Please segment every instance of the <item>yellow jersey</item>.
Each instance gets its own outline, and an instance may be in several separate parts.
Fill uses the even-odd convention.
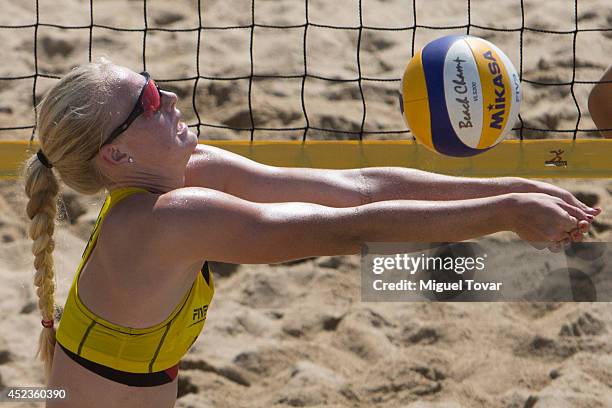
[[[214,293],[213,273],[206,261],[193,284],[175,308],[165,320],[151,327],[145,328],[134,328],[119,326],[98,316],[86,307],[81,301],[78,294],[78,281],[81,272],[97,242],[102,222],[111,209],[126,197],[138,193],[149,193],[145,189],[129,187],[112,190],[105,200],[75,276],[64,308],[56,335],[57,342],[76,360],[84,359],[102,366],[128,373],[152,373],[166,370],[177,365],[198,337],[204,326],[208,309]]]

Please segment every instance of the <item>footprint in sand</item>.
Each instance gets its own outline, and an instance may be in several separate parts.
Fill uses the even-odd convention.
[[[327,367],[305,360],[299,361],[291,368],[291,378],[290,382],[295,386],[302,387],[312,385],[327,384],[325,385],[340,387],[346,383],[346,378],[339,373]]]
[[[185,20],[185,16],[179,13],[171,12],[173,11],[163,10],[165,11],[161,14],[154,17],[153,16],[153,20],[156,25],[160,27],[166,26],[177,22]]]
[[[592,302],[597,300],[597,289],[590,276],[582,270],[572,267],[568,267],[552,273],[559,275],[566,272],[569,276],[570,288],[572,295],[572,300],[578,302]]]
[[[586,261],[592,262],[601,258],[604,253],[606,249],[607,244],[604,242],[575,242],[570,245],[565,251],[566,256],[569,258],[577,258]]]
[[[523,319],[534,320],[542,318],[549,314],[554,312],[563,306],[563,303],[551,302],[526,302],[524,303],[517,302],[508,304],[510,308],[516,311],[516,317]]]
[[[178,379],[178,385],[177,398],[180,398],[185,395],[191,393],[197,394],[199,392],[199,388],[192,382],[190,377],[185,375],[181,375]]]
[[[246,306],[258,308],[261,307],[281,307],[291,299],[291,293],[284,288],[282,282],[272,276],[267,275],[247,275],[241,284],[242,288],[241,293],[240,303]]]
[[[233,115],[223,120],[223,124],[231,128],[246,129],[251,128],[254,124],[251,120],[251,114],[249,110],[240,110]],[[255,119],[253,116],[253,122]]]
[[[369,32],[365,38],[361,46],[361,49],[372,53],[381,52],[394,46],[398,43],[397,42],[389,39],[388,36],[382,33],[374,32]]]
[[[569,357],[579,351],[576,346],[563,344],[559,342],[549,338],[536,335],[531,342],[517,350],[515,354],[522,356],[527,355],[536,356],[542,358],[559,358],[564,359]]]
[[[337,317],[333,316],[324,316],[322,319],[322,326],[325,331],[335,331],[342,320],[344,316]]]
[[[200,359],[196,359],[192,360],[182,360],[180,364],[180,370],[198,370],[202,372],[209,372],[214,373],[240,385],[247,386],[251,385],[250,381],[245,378],[238,370],[232,367],[216,367]]]
[[[59,38],[54,38],[50,36],[43,36],[41,39],[42,50],[47,56],[52,57],[58,55],[63,57],[68,56],[73,52],[75,48],[75,44],[67,40]]]
[[[434,328],[428,327],[424,327],[413,333],[407,337],[409,341],[414,344],[426,344],[430,345],[438,342],[440,338],[440,333]]]
[[[572,336],[576,337],[587,336],[596,336],[607,332],[606,327],[604,322],[598,319],[587,312],[585,312],[574,321],[564,324],[561,328],[559,335],[562,336]]]
[[[439,330],[433,327],[405,327],[401,332],[396,335],[392,335],[388,336],[389,340],[395,345],[401,347],[408,347],[416,345],[432,345],[437,343],[442,337],[442,335]]]
[[[386,399],[392,398],[403,399],[410,395],[412,400],[414,396],[423,396],[435,394],[441,391],[443,387],[442,381],[447,377],[441,369],[436,368],[424,365],[407,365],[405,361],[393,361],[374,367],[370,373],[371,377],[367,379],[367,387],[365,391],[369,400],[375,403],[382,402]]]
[[[37,309],[37,304],[34,302],[29,302],[25,304],[20,311],[21,314],[27,314],[31,313]]]
[[[209,82],[204,87],[204,91],[207,98],[214,100],[214,107],[220,107],[231,101],[235,98],[238,97],[239,91],[233,84],[229,83]]]
[[[272,349],[266,349],[240,352],[233,360],[235,366],[250,373],[260,376],[269,376],[273,374],[289,368],[294,364],[294,360],[300,357],[299,353],[295,353],[293,350],[289,350],[285,348],[276,348]]]
[[[2,365],[12,361],[12,358],[10,352],[7,350],[1,350],[0,353],[0,365]]]
[[[523,408],[530,408],[535,407],[535,406],[539,399],[537,396],[532,396],[529,396],[524,405]]]
[[[15,241],[26,237],[26,232],[25,228],[21,225],[0,219],[0,242],[5,243],[10,243]]]
[[[3,243],[10,243],[15,241],[16,239],[15,234],[7,232],[6,229],[1,233],[0,240]]]

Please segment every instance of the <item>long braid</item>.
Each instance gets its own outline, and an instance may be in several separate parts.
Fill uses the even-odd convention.
[[[98,150],[107,134],[107,129],[112,110],[112,90],[121,77],[114,72],[114,67],[107,59],[96,63],[90,63],[74,68],[49,90],[39,105],[37,131],[41,151],[27,160],[23,167],[26,194],[29,199],[26,210],[31,222],[28,234],[33,241],[32,250],[36,272],[34,279],[43,326],[37,354],[45,365],[46,383],[50,377],[56,340],[56,331],[54,325],[55,293],[55,276],[53,254],[55,244],[53,238],[57,209],[57,198],[60,180],[69,187],[82,194],[94,194],[104,187],[109,181],[91,158]]]
[[[45,367],[46,382],[50,375],[55,344],[55,329],[52,323],[54,319],[54,307],[55,277],[53,257],[54,243],[53,236],[57,211],[57,198],[59,187],[58,182],[52,170],[44,166],[34,155],[26,164],[25,181],[25,191],[29,199],[26,210],[31,222],[29,229],[29,237],[33,240],[32,251],[35,257],[34,262],[35,271],[34,282],[39,300],[38,304],[44,324],[39,339],[38,350],[35,356],[39,356]]]

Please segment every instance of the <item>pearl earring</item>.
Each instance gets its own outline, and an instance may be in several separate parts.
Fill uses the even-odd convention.
[[[128,161],[129,163],[133,163],[134,161],[132,157],[130,156],[129,155]]]

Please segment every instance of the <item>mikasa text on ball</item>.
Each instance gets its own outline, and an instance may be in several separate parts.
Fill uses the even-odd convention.
[[[481,38],[465,35],[452,35],[437,39],[429,43],[412,58],[406,68],[401,81],[401,93],[400,104],[404,119],[418,141],[433,151],[449,156],[462,157],[472,156],[489,150],[501,141],[508,134],[518,117],[521,95],[519,76],[509,58],[495,45]]]

